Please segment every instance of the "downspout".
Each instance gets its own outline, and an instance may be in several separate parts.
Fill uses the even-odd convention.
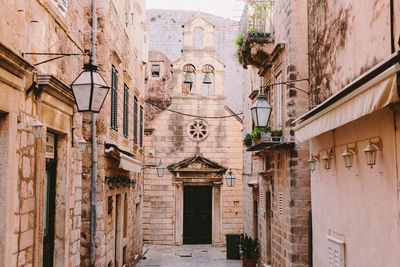
[[[96,122],[97,114],[92,112],[92,165],[91,190],[91,200],[90,223],[90,266],[94,266],[95,262],[95,243],[96,221],[96,214],[97,192],[97,160],[97,135]],[[96,4],[96,0],[92,0],[92,43],[91,56],[90,60],[93,65],[96,65],[96,41],[97,23]]]
[[[394,0],[390,0],[390,28],[391,34],[390,32],[391,38],[391,53],[392,55],[395,51],[395,45],[394,28]]]

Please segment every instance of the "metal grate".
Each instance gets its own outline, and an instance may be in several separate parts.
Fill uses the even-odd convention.
[[[283,216],[283,196],[282,192],[279,192],[278,197],[278,214],[280,217],[281,219]]]

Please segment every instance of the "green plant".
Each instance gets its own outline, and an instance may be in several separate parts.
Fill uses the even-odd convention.
[[[243,139],[243,144],[246,146],[251,146],[252,144],[252,139],[250,134],[248,132],[245,136],[244,141]]]
[[[259,256],[260,252],[260,248],[258,240],[258,238],[253,239],[245,234],[241,234],[240,239],[239,246],[241,251],[244,258],[251,260],[257,260]]]
[[[237,37],[235,42],[237,46],[237,49],[235,55],[236,58],[239,63],[242,64],[242,62],[240,58],[240,52],[244,39],[243,35],[240,32]]]
[[[282,134],[282,130],[280,129],[273,129],[275,130],[271,130],[271,135],[274,136],[281,136]]]

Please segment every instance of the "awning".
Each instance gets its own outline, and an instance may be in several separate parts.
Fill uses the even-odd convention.
[[[129,152],[126,152],[118,148],[116,145],[112,144],[105,143],[106,153],[112,153],[116,154],[117,158],[119,158],[119,168],[123,169],[124,170],[133,172],[137,173],[141,172],[142,168],[140,161],[137,160],[133,158]]]
[[[397,73],[400,69],[399,64],[395,64],[385,70],[378,75],[364,83],[360,86],[355,88],[350,88],[351,84],[347,87],[337,94],[332,96],[319,106],[315,108],[316,111],[312,110],[297,120],[304,120],[294,128],[297,141],[302,142],[326,132],[344,125],[361,117],[379,110],[393,103],[399,102],[399,96],[397,90]],[[339,94],[348,89],[353,89],[343,96],[336,96]]]
[[[133,172],[138,173],[140,172],[142,168],[139,161],[128,156],[124,154],[120,153],[120,163],[119,167],[125,170]]]

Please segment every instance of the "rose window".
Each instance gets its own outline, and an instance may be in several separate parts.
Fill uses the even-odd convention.
[[[194,120],[188,125],[188,129],[187,130],[190,137],[196,141],[199,141],[205,139],[208,135],[208,126],[206,122],[202,120]]]

